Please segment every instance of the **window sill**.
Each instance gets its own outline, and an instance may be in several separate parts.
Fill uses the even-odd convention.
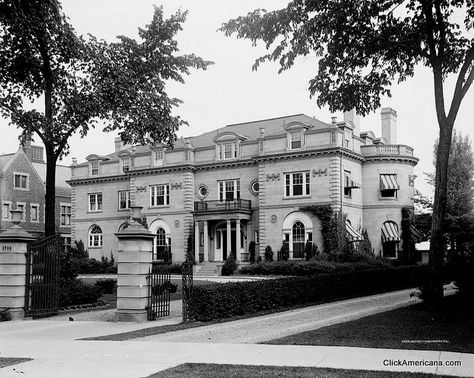
[[[300,196],[293,196],[283,197],[282,200],[288,200],[305,199],[310,199],[311,197],[311,195],[302,195]]]
[[[91,214],[95,214],[99,213],[99,214],[104,212],[102,211],[104,210],[90,210],[86,213]]]
[[[100,249],[103,247],[101,246],[88,246],[89,249]]]
[[[164,208],[168,208],[170,207],[169,203],[168,205],[161,205],[153,206],[149,206],[148,209],[153,209]]]
[[[382,201],[396,201],[399,199],[396,197],[379,197],[379,200]]]
[[[29,188],[23,188],[17,187],[13,187],[14,190],[25,191],[29,191]]]
[[[120,212],[130,211],[130,208],[120,209],[120,208],[116,210]]]
[[[71,228],[71,225],[60,225],[60,227],[67,228]]]

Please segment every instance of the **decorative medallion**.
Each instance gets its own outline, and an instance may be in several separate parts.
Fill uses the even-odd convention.
[[[325,169],[313,169],[312,174],[313,172],[313,177],[317,176],[319,177],[323,176],[327,176],[327,168],[323,168]]]
[[[271,218],[271,223],[276,223],[277,219],[277,216],[276,215],[272,215]]]
[[[175,223],[174,221],[175,228],[179,228],[180,224],[180,221],[179,220],[175,220]]]
[[[141,192],[145,191],[146,193],[146,186],[137,186],[136,189],[137,192]]]
[[[182,187],[182,183],[180,182],[178,183],[172,183],[170,184],[170,188],[173,190],[181,189]]]
[[[275,180],[279,181],[280,179],[280,173],[273,173],[271,174],[267,174],[266,177],[266,181],[275,181]]]

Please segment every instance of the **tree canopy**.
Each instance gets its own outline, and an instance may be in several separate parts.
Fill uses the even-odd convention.
[[[212,63],[194,55],[178,55],[178,46],[175,38],[186,18],[187,13],[179,11],[168,19],[164,18],[162,8],[155,7],[151,23],[139,30],[139,41],[120,35],[117,42],[111,43],[90,36],[86,38],[78,36],[62,11],[59,0],[0,0],[0,110],[2,115],[10,119],[12,124],[21,130],[21,141],[36,134],[45,145],[47,164],[46,191],[46,235],[54,234],[55,165],[58,159],[67,154],[69,150],[68,140],[71,135],[77,132],[83,137],[101,120],[105,122],[104,131],[119,130],[123,141],[132,143],[143,142],[145,137],[172,145],[176,138],[177,128],[187,122],[173,113],[180,103],[179,99],[169,97],[165,87],[168,80],[184,82],[183,76],[189,74],[191,68],[204,69]]]
[[[315,55],[318,59],[315,77],[309,81],[310,95],[316,95],[318,106],[328,105],[331,111],[356,109],[357,113],[364,115],[380,107],[382,97],[390,94],[390,87],[413,76],[417,65],[423,65],[431,69],[433,76],[435,106],[439,129],[439,147],[436,163],[435,189],[430,250],[431,279],[425,297],[437,303],[443,296],[441,273],[446,249],[442,228],[446,213],[448,162],[452,131],[460,106],[474,79],[474,0],[292,0],[285,8],[270,12],[259,9],[225,23],[220,30],[228,36],[235,34],[238,38],[249,39],[255,45],[259,40],[265,43],[268,53],[256,59],[254,69],[264,62],[277,61],[280,66],[280,72],[294,66],[297,57]],[[446,96],[446,78],[452,74],[455,78],[455,85],[451,96]]]

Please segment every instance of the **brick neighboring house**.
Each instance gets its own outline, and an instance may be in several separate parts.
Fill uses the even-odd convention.
[[[72,165],[72,186],[73,220],[72,235],[74,240],[83,240],[91,257],[110,256],[117,248],[117,240],[114,234],[124,227],[130,215],[129,206],[141,206],[150,230],[154,235],[154,259],[161,259],[166,248],[171,248],[174,261],[184,261],[188,236],[195,235],[195,245],[201,261],[222,262],[232,251],[238,262],[248,260],[248,244],[254,240],[261,256],[268,244],[277,252],[285,239],[289,243],[290,259],[302,259],[305,241],[311,240],[322,250],[322,242],[319,218],[300,209],[312,205],[331,205],[334,210],[342,210],[347,216],[347,236],[353,240],[359,239],[361,229],[366,228],[376,254],[396,259],[401,248],[401,209],[406,206],[413,207],[414,183],[413,167],[419,162],[410,146],[396,144],[397,114],[392,108],[383,108],[382,113],[382,137],[376,138],[372,131],[360,133],[358,119],[354,112],[345,112],[344,121],[326,123],[302,114],[226,126],[197,136],[178,140],[172,150],[161,144],[142,146],[124,146],[119,139],[115,141],[115,152],[107,155],[89,155],[84,163]]]
[[[44,234],[45,207],[45,194],[46,164],[43,158],[43,147],[33,146],[28,142],[24,147],[20,147],[16,153],[0,155],[0,201],[1,205],[0,216],[0,231],[4,230],[11,226],[10,210],[23,209],[24,213],[21,225],[27,231],[39,237]],[[70,167],[58,165],[56,169],[56,230],[63,237],[65,245],[71,245],[71,189],[66,182],[70,177]]]

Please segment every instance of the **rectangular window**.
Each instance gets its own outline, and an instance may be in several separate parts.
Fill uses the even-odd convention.
[[[10,214],[11,206],[11,202],[3,202],[2,209],[2,219],[5,220],[10,220],[11,218],[11,212]]]
[[[351,172],[346,170],[345,169],[344,182],[344,196],[350,198],[352,197],[352,188],[349,181],[350,179]]]
[[[39,204],[31,204],[30,211],[30,222],[39,222]]]
[[[254,232],[254,241],[257,245],[259,242],[259,232],[260,231],[256,230]]]
[[[383,198],[397,198],[397,192],[400,188],[397,180],[397,174],[380,174],[380,197]]]
[[[63,236],[62,238],[64,251],[67,252],[71,246],[72,244],[71,237],[67,236]]]
[[[231,159],[233,157],[232,154],[232,143],[225,143],[224,146],[224,159]]]
[[[310,195],[310,176],[309,172],[296,172],[294,173],[289,173],[285,174],[285,196],[288,197]]]
[[[90,193],[92,194],[88,194],[89,198],[89,211],[102,211],[102,207],[103,201],[102,193]]]
[[[218,185],[219,191],[219,201],[223,202],[224,201],[232,201],[240,198],[240,180],[228,180],[224,181],[219,181]]]
[[[163,185],[156,185],[150,186],[150,206],[154,207],[157,206],[162,206],[169,205],[169,184],[165,184]]]
[[[130,167],[130,159],[128,158],[123,158],[122,160],[121,158],[122,171],[124,172],[128,172]]]
[[[18,173],[14,173],[14,188],[17,189],[23,189],[27,190],[28,188],[28,175],[26,174]]]
[[[94,161],[90,163],[90,174],[93,175],[99,175],[99,163],[98,161]]]
[[[69,204],[65,204],[61,203],[60,206],[60,225],[63,226],[70,226],[71,224],[71,212],[72,206]]]
[[[291,149],[297,149],[302,148],[302,132],[300,131],[296,132],[291,132],[290,135],[290,145]]]
[[[218,144],[216,153],[218,154],[218,159],[221,160],[225,160],[237,158],[239,155],[239,144],[236,142],[225,142],[227,143]]]
[[[18,210],[22,211],[21,217],[21,221],[25,221],[25,205],[27,204],[23,203],[17,203],[16,208]]]
[[[131,204],[130,201],[130,191],[126,190],[128,191],[120,191],[118,192],[119,210],[125,210],[130,209]]]

